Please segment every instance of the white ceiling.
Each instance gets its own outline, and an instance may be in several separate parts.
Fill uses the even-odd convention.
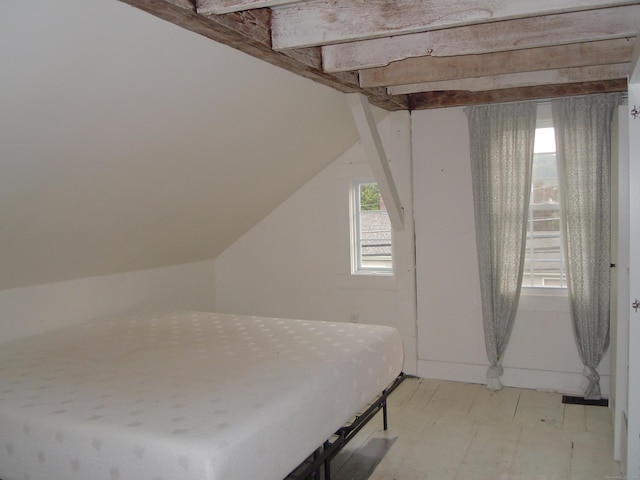
[[[213,258],[357,140],[357,134],[343,94],[214,42],[114,0],[3,0],[0,4],[0,289],[149,268]]]

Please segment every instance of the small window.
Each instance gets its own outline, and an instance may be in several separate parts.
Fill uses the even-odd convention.
[[[555,135],[550,116],[540,118],[539,114],[535,137],[531,192],[526,243],[525,265],[522,287],[539,287],[566,288],[566,276],[564,258],[564,248],[560,222],[560,195],[558,183],[555,142]]]
[[[351,201],[352,205],[351,225],[352,229],[352,274],[393,274],[392,233],[390,220],[377,184],[371,181],[355,181],[352,185]]]

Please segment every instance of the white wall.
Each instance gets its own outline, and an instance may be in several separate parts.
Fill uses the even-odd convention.
[[[420,376],[480,383],[485,383],[488,364],[484,343],[475,235],[467,121],[462,108],[412,112],[412,125],[414,178],[414,202],[416,229],[418,308],[418,371]],[[567,297],[530,295],[523,292],[512,336],[503,363],[505,370],[503,381],[504,385],[553,390],[581,394],[582,368],[572,331]],[[608,353],[598,369],[602,377],[601,386],[604,394],[609,393],[609,357]]]
[[[1,0],[0,9],[0,290],[126,272],[213,259],[357,140],[357,132],[342,93],[218,43],[115,0]]]
[[[127,273],[81,279],[0,291],[0,343],[9,340],[55,329],[87,320],[104,318],[125,312],[146,309],[187,309],[211,311],[215,310],[214,282],[214,261],[206,261]]]
[[[379,125],[405,210],[408,230],[394,234],[395,254],[401,258],[396,278],[355,278],[349,274],[348,215],[348,184],[351,179],[371,175],[362,147],[358,144],[314,178],[216,259],[216,306],[219,311],[291,318],[365,322],[398,326],[403,334],[407,356],[406,371],[425,377],[480,383],[485,383],[488,364],[484,343],[476,252],[467,124],[462,108],[417,111],[411,114],[412,152],[402,153],[410,137],[400,129],[407,113],[392,114]],[[582,366],[575,343],[566,296],[535,295],[530,291],[523,293],[511,340],[503,362],[505,385],[582,394]],[[417,300],[412,296],[413,276],[412,209],[414,214],[417,243]],[[608,352],[599,368],[603,393],[608,395],[610,362]],[[413,302],[417,302],[417,334],[415,328]],[[410,169],[413,162],[413,184]]]
[[[391,325],[399,328],[404,340],[406,356],[405,372],[415,373],[415,311],[411,193],[410,119],[408,112],[396,112],[389,115],[378,125],[407,219],[405,231],[393,234],[396,275],[392,277],[350,276],[349,243],[349,183],[352,178],[372,177],[362,146],[357,144],[305,185],[216,259],[216,306],[218,311],[278,317]]]

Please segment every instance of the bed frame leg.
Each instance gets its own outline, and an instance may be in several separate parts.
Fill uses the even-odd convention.
[[[383,415],[383,429],[386,431],[388,428],[387,407],[387,404],[386,399],[385,399],[382,405]]]
[[[321,474],[319,465],[316,470],[312,472],[309,478],[315,478],[319,480],[320,480],[320,476]],[[319,447],[314,451],[313,456],[313,462],[315,463],[320,456],[322,452],[321,451],[321,447]]]
[[[330,468],[331,457],[327,457],[327,458],[324,462],[324,476],[325,480],[331,480],[331,466]],[[331,445],[329,441],[325,441],[324,446],[325,450],[331,446],[329,445]]]
[[[406,378],[403,372],[396,379],[391,386],[384,390],[381,396],[374,401],[364,412],[356,416],[352,423],[344,426],[335,432],[334,437],[334,441],[328,440],[313,453],[313,455],[304,462],[293,472],[287,478],[287,480],[320,480],[323,476],[325,480],[331,480],[331,467],[330,462],[363,427],[382,409],[383,413],[383,425],[385,432],[388,428],[387,396]]]

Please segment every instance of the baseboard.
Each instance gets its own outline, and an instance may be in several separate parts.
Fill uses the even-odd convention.
[[[558,392],[570,395],[582,395],[581,385],[584,380],[583,372],[563,372],[516,368],[505,366],[503,375],[501,379],[503,385],[507,387],[516,387]],[[488,365],[467,364],[461,363],[426,360],[418,360],[418,377],[472,383],[485,384]],[[609,376],[601,374],[600,386],[604,398],[609,396]]]

